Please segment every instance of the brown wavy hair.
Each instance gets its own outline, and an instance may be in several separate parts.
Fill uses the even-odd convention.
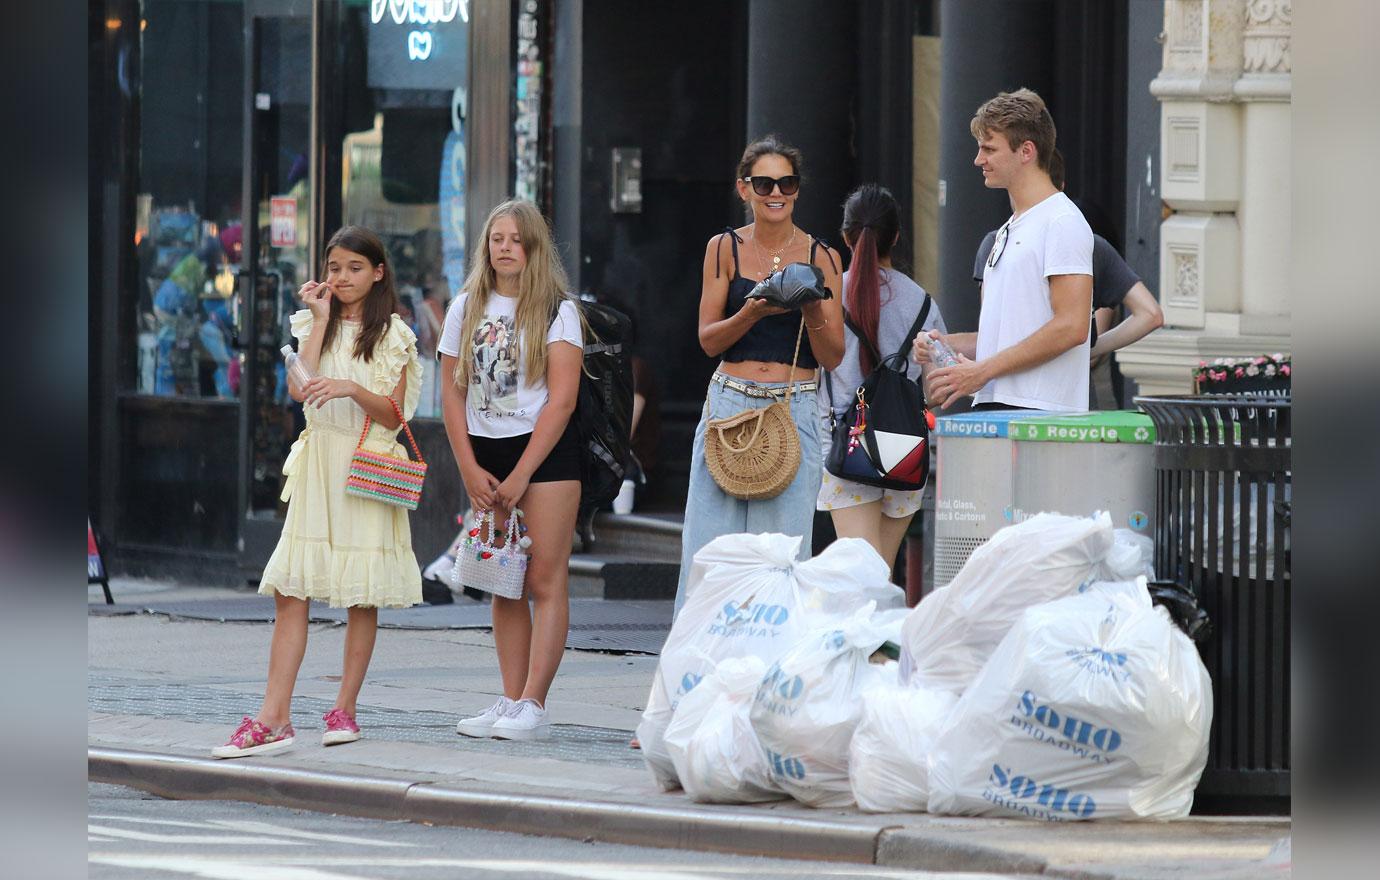
[[[383,278],[375,282],[364,300],[361,316],[361,328],[355,342],[353,357],[371,362],[376,347],[387,331],[393,314],[399,310],[391,265],[388,260],[385,246],[378,235],[366,227],[351,225],[340,228],[327,242],[323,255],[323,266],[328,261],[331,251],[338,247],[361,255],[375,268],[383,266]],[[330,313],[322,343],[322,351],[328,351],[339,331],[341,303],[333,297],[330,303]]]

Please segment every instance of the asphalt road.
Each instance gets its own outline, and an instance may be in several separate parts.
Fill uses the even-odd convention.
[[[94,880],[152,880],[179,877],[213,880],[430,880],[434,878],[560,880],[796,880],[802,878],[958,878],[980,880],[977,874],[944,874],[626,846],[338,816],[236,802],[167,800],[116,785],[88,784],[88,876]]]

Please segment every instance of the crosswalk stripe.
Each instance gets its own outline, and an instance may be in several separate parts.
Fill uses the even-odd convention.
[[[366,877],[358,874],[347,874],[299,866],[279,866],[271,863],[231,861],[197,856],[171,855],[128,855],[94,854],[88,858],[91,863],[137,870],[155,870],[175,872],[207,880],[242,880],[247,876],[260,880],[370,880]]]
[[[296,839],[385,848],[415,848],[416,844],[407,842],[376,840],[355,836],[311,832],[277,826],[271,823],[245,820],[214,819],[193,821],[99,814],[87,816],[89,820],[113,821],[129,823],[215,831],[226,829],[289,839]]]
[[[268,857],[260,855],[239,857],[227,854],[214,860],[217,870],[229,865],[240,873],[230,875],[239,880],[252,870],[256,880],[297,880],[294,869],[310,869],[347,880],[360,880],[354,875],[329,874],[336,867],[356,871],[378,868],[444,868],[482,870],[512,874],[546,873],[582,880],[716,880],[743,875],[790,874],[790,868],[775,869],[752,865],[744,866],[728,865],[682,868],[653,863],[559,862],[548,860],[505,860],[434,857],[399,857],[310,856],[285,854]],[[931,872],[860,865],[831,865],[826,868],[807,862],[817,872],[812,876],[832,878],[866,877],[875,880],[932,880],[961,877],[965,880],[1002,880],[998,875],[986,874]],[[92,862],[126,858],[122,855],[98,853],[91,856]],[[321,875],[301,875],[300,880],[322,880]],[[198,875],[210,878],[223,876],[218,873]],[[260,873],[270,869],[288,874]],[[166,857],[147,856],[155,860]]]
[[[257,845],[298,846],[305,845],[300,842],[281,838],[236,834],[213,835],[183,834],[163,834],[88,824],[88,833],[109,837],[146,842],[185,845],[213,845],[242,846]]]

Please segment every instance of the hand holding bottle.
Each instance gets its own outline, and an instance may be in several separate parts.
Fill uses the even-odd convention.
[[[959,363],[958,355],[935,331],[931,331],[932,335],[930,345],[932,363],[941,368],[954,366]]]
[[[938,330],[932,330],[918,334],[913,341],[912,359],[917,363],[922,364],[930,363],[937,367],[942,368],[956,365],[959,361],[957,354],[942,338]]]

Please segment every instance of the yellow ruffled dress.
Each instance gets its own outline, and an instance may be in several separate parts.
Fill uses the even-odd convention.
[[[364,412],[353,400],[342,398],[328,401],[322,408],[306,407],[306,427],[294,443],[284,465],[285,485],[281,498],[289,503],[281,537],[262,575],[259,593],[325,601],[332,607],[406,607],[422,602],[420,569],[412,548],[407,509],[344,493],[351,459],[364,427]],[[407,384],[402,406],[404,417],[410,420],[420,400],[422,376],[415,335],[396,314],[369,362],[351,356],[360,324],[343,320],[331,350],[322,353],[317,374],[350,379],[374,393],[390,396],[405,369]],[[388,430],[374,423],[365,442],[365,449],[398,456],[408,455],[395,430]],[[311,333],[313,319],[309,309],[292,314],[291,331],[301,344]]]

